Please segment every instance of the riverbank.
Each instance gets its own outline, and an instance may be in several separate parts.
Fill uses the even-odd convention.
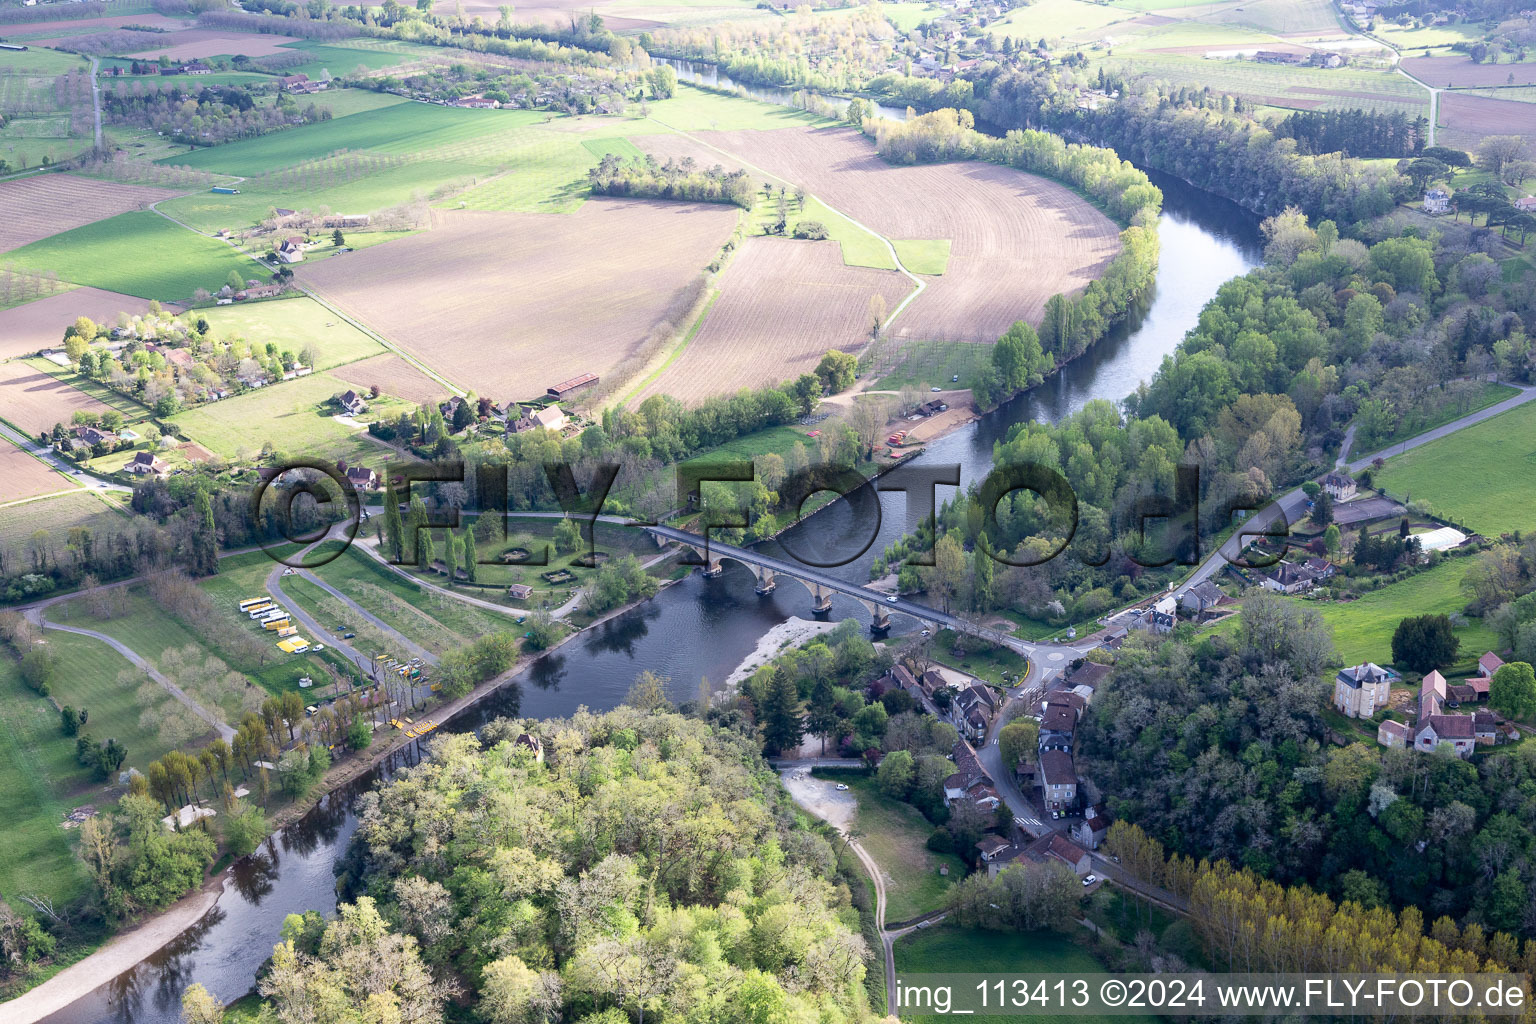
[[[732,691],[761,667],[788,648],[802,645],[814,637],[837,628],[838,622],[809,620],[793,617],[762,634],[754,649],[726,678],[724,686],[727,691]]]

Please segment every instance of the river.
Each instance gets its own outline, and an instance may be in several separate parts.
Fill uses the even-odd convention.
[[[351,809],[357,795],[421,755],[414,744],[368,775],[326,797],[312,813],[275,836],[236,869],[217,906],[169,947],[48,1018],[49,1024],[95,1024],[102,1021],[176,1024],[182,989],[197,980],[227,1003],[248,992],[288,913],[314,909],[330,913],[336,904],[332,865],[348,844],[356,824]],[[645,604],[582,635],[540,661],[472,710],[444,724],[444,730],[472,730],[495,715],[566,716],[582,705],[605,710],[620,702],[637,674],[646,668],[671,677],[677,700],[692,699],[702,676],[719,682],[750,652],[765,631],[793,614],[809,618],[809,595],[799,586],[785,586],[767,598],[756,597],[751,573],[729,561],[721,579],[687,578]],[[1262,248],[1254,218],[1234,205],[1154,173],[1165,196],[1158,281],[1144,309],[1047,383],[929,445],[918,460],[926,464],[958,464],[964,483],[982,477],[990,467],[993,445],[1014,424],[1032,418],[1053,421],[1096,399],[1121,400],[1152,374],[1197,320],[1199,311],[1224,282],[1254,267]],[[841,502],[810,518],[785,538],[795,547],[868,537],[867,517],[856,516]],[[900,493],[881,496],[882,519],[869,554],[838,570],[851,579],[867,579],[869,559],[916,524]],[[857,601],[835,597],[832,618],[868,617]],[[954,489],[940,488],[940,502]]]

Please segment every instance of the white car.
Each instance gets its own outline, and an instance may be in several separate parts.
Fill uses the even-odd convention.
[[[935,386],[930,389],[932,393],[939,393],[943,390],[939,387]]]
[[[895,595],[891,595],[886,598],[887,603],[892,604],[898,603],[899,598]]]
[[[1097,881],[1097,877],[1093,874],[1089,874],[1083,878],[1082,883],[1083,887],[1089,887]]]
[[[837,791],[849,791],[849,786],[845,784],[839,784],[835,787]]]

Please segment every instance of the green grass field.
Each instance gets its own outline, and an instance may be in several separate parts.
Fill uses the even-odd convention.
[[[1106,973],[1106,967],[1070,937],[1052,932],[1001,932],[943,926],[916,932],[899,940],[893,948],[897,976],[927,974],[994,973],[1046,973],[1072,975]],[[1060,1015],[1013,1012],[1006,1015],[969,1015],[964,1019],[981,1024],[1014,1024],[1063,1020]],[[1129,1014],[1109,1016],[1072,1016],[1066,1019],[1090,1024],[1153,1024],[1157,1017]],[[900,1019],[918,1024],[931,1024],[955,1018],[939,1015],[920,1015],[903,1008]]]
[[[63,537],[74,526],[99,526],[123,522],[122,513],[115,510],[118,506],[104,501],[102,497],[83,489],[77,492],[13,504],[0,506],[0,544],[10,547],[23,545],[37,529],[47,530],[50,534]]]
[[[418,54],[431,52],[429,48],[412,44],[390,41],[358,40],[362,45],[350,45],[346,42],[324,42],[305,40],[287,45],[286,49],[305,53],[311,60],[307,63],[282,70],[283,74],[303,73],[318,79],[325,70],[337,77],[349,74],[361,66],[374,70],[391,67],[415,58]]]
[[[1536,480],[1531,479],[1536,463],[1536,403],[1527,404],[1390,459],[1374,482],[1394,495],[1427,502],[1433,511],[1468,525],[1488,536],[1536,527]]]
[[[1401,619],[1416,615],[1461,613],[1469,598],[1461,589],[1461,580],[1474,561],[1470,558],[1452,558],[1431,569],[1348,602],[1318,602],[1306,604],[1318,611],[1333,632],[1334,644],[1342,664],[1353,665],[1369,660],[1386,666],[1392,663],[1391,638]],[[1457,665],[1469,663],[1498,644],[1494,632],[1479,619],[1474,618],[1454,632],[1461,639]],[[1240,617],[1234,616],[1215,627],[1217,632],[1230,633],[1236,629]]]
[[[318,373],[177,413],[169,420],[195,441],[228,460],[258,453],[268,441],[275,449],[291,455],[311,455],[383,462],[392,451],[367,437],[366,433],[347,427],[333,418],[340,410],[328,404],[332,395],[349,389],[346,384],[326,374]],[[370,415],[388,414],[389,402],[370,405]]]
[[[950,255],[951,242],[948,238],[934,240],[892,240],[892,244],[903,265],[914,273],[934,276],[941,275],[945,272]]]
[[[507,171],[468,190],[444,204],[478,210],[565,213],[574,212],[589,195],[587,173],[608,151],[627,158],[643,154],[625,138],[616,136],[590,138],[578,133],[531,125],[505,137],[500,161],[508,165]],[[625,122],[604,118],[619,127]]]
[[[794,108],[751,101],[680,83],[673,98],[649,103],[649,119],[664,129],[680,131],[731,130],[769,130],[785,127],[832,124],[829,120]],[[655,131],[641,120],[629,134],[637,135]]]
[[[367,150],[398,154],[415,153],[459,143],[473,143],[495,133],[541,120],[543,115],[533,111],[491,111],[402,103],[231,143],[160,161],[221,173],[254,175],[286,168],[342,150]]]
[[[942,907],[948,890],[963,878],[966,868],[958,856],[930,852],[924,844],[934,828],[914,806],[880,794],[873,778],[858,772],[831,772],[816,770],[814,775],[849,785],[858,802],[855,828],[863,835],[858,841],[886,874],[887,922],[906,921]],[[937,873],[941,864],[950,868],[947,877]]]
[[[946,388],[969,387],[979,369],[990,365],[992,344],[931,341],[910,341],[898,343],[886,338],[871,357],[871,371],[879,375],[876,387],[885,390],[897,390],[910,385],[924,390],[935,385]],[[958,374],[959,382],[951,381]]]
[[[1250,60],[1208,60],[1198,56],[1118,50],[1100,63],[1109,68],[1177,83],[1189,84],[1238,95],[1257,103],[1280,107],[1350,109],[1358,107],[1387,113],[1402,112],[1410,117],[1428,114],[1428,92],[1420,85],[1402,76],[1383,71],[1347,68],[1334,70],[1263,64]],[[1219,45],[1210,40],[1179,38],[1164,45]],[[1263,40],[1233,40],[1232,44],[1253,45]]]
[[[796,226],[803,221],[820,222],[827,230],[827,237],[839,244],[844,264],[890,270],[898,269],[890,250],[881,238],[826,206],[813,196],[808,196],[803,209],[797,209],[791,199],[786,231],[792,234]],[[778,218],[777,196],[768,200],[759,191],[757,205],[749,215],[748,234],[761,234],[765,225],[774,224]],[[918,242],[918,246],[944,245],[947,255],[948,241],[940,243]],[[932,260],[930,253],[924,257]]]
[[[306,296],[278,300],[209,308],[198,312],[221,336],[228,332],[238,334],[252,341],[275,341],[280,348],[298,353],[307,345],[313,345],[319,355],[315,369],[322,370],[384,353],[385,349],[370,337]]]
[[[270,274],[223,242],[192,233],[151,211],[129,212],[64,232],[14,250],[6,255],[7,262],[40,270],[55,270],[63,280],[150,299],[173,300],[190,298],[199,287],[214,291],[223,285],[231,270],[239,272],[244,278],[266,280]]]

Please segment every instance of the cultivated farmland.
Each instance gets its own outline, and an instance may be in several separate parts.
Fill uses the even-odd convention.
[[[76,410],[87,410],[97,413],[105,412],[109,406],[48,374],[20,362],[0,362],[0,414],[15,426],[35,435],[61,422],[67,425]]]
[[[1438,112],[1441,130],[1437,138],[1442,144],[1471,149],[1485,136],[1516,134],[1529,137],[1536,134],[1536,104],[1468,95],[1456,92],[1443,92],[1440,96]]]
[[[0,252],[8,251],[63,231],[129,211],[144,208],[147,204],[179,194],[163,189],[91,180],[70,175],[55,174],[0,181],[0,208],[7,211],[0,223]]]
[[[193,233],[150,211],[125,213],[66,231],[15,250],[8,257],[18,265],[41,270],[55,270],[63,280],[150,299],[175,300],[190,298],[199,287],[213,291],[222,286],[232,269],[248,279],[267,279],[269,273],[225,243]]]
[[[0,437],[0,503],[9,502],[65,490],[75,486],[72,481],[60,475],[43,462],[17,447],[8,440]]]
[[[250,33],[226,30],[188,29],[166,35],[166,45],[139,50],[129,56],[156,58],[164,56],[176,62],[223,55],[244,55],[250,57],[259,57],[292,52],[282,47],[299,40],[282,35]]]
[[[733,230],[738,211],[723,205],[593,199],[571,216],[458,211],[435,215],[435,229],[300,270],[300,280],[455,383],[501,400],[541,393],[549,384],[585,372],[604,374],[639,351],[646,336],[666,319]]]
[[[870,299],[877,294],[890,310],[913,288],[911,280],[894,272],[843,265],[835,243],[753,237],[746,239],[720,280],[721,293],[708,312],[701,328],[673,362],[636,398],[665,393],[689,403],[742,387],[772,385],[812,370],[827,349],[857,350],[867,342],[872,321]]]
[[[446,397],[449,390],[403,358],[390,353],[352,363],[335,371],[332,375],[363,392],[376,385],[382,392],[417,404]]]
[[[1488,87],[1508,85],[1536,85],[1536,64],[1524,63],[1498,64],[1478,64],[1463,56],[1458,56],[1405,58],[1401,63],[1403,70],[1433,87],[1446,88]]]
[[[145,311],[148,303],[137,297],[86,287],[73,290],[0,311],[0,360],[57,346],[61,343],[65,329],[79,316],[84,315],[99,323],[112,323],[120,311],[135,315]]]
[[[935,278],[893,326],[895,337],[993,342],[1016,319],[1039,323],[1046,300],[1056,293],[1074,293],[1095,278],[1118,250],[1118,230],[1112,222],[1064,186],[1007,168],[978,162],[896,167],[881,161],[868,140],[852,129],[794,129],[766,132],[699,133],[701,137],[770,173],[804,187],[828,204],[890,239],[951,239],[950,258],[943,277]]]

